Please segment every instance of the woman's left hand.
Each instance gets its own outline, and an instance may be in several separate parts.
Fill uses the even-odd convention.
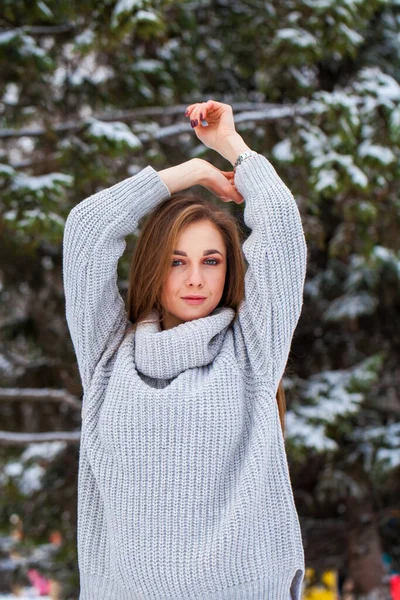
[[[227,139],[234,137],[240,137],[236,131],[233,114],[233,110],[231,105],[216,101],[210,99],[206,102],[192,104],[188,106],[185,115],[189,117],[197,137],[202,142],[209,148],[220,152],[220,148],[224,146]],[[208,126],[203,126],[204,121]]]
[[[232,201],[238,204],[242,203],[244,200],[243,196],[238,191],[234,183],[234,171],[222,171],[210,163],[205,160],[201,159],[201,164],[200,173],[198,179],[198,184],[203,186],[221,199],[222,201],[227,202]]]

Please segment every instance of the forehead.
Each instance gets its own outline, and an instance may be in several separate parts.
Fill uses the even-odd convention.
[[[222,253],[225,249],[224,239],[219,229],[214,224],[209,221],[199,221],[186,226],[185,229],[180,232],[175,249],[187,252],[194,251],[202,251],[212,249],[218,250]]]
[[[208,239],[218,239],[223,243],[223,238],[221,233],[217,226],[213,223],[207,220],[197,221],[198,222],[191,223],[184,228],[180,233],[178,237],[179,240],[189,240],[198,237],[207,236]]]

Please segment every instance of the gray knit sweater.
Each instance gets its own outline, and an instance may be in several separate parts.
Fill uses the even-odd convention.
[[[242,248],[248,264],[245,279],[245,297],[236,320],[230,307],[220,307],[205,317],[185,322],[169,330],[161,330],[155,313],[134,332],[127,332],[128,318],[117,284],[117,264],[126,246],[125,236],[137,231],[139,219],[172,194],[151,165],[128,178],[81,201],[70,213],[65,226],[63,271],[66,300],[66,316],[77,359],[83,387],[82,432],[80,447],[78,483],[78,558],[82,600],[300,600],[305,565],[301,531],[292,490],[276,398],[277,387],[285,369],[291,342],[302,308],[307,249],[298,207],[292,194],[265,156],[257,153],[237,166],[234,183],[244,198],[244,219],[251,231]]]

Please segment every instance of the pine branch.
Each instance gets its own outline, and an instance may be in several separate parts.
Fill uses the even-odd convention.
[[[296,112],[303,114],[312,113],[312,103],[305,107],[295,107],[295,105],[277,105],[262,103],[243,102],[232,105],[235,116],[235,123],[253,122],[272,122],[287,117],[293,117]],[[93,114],[94,118],[106,122],[118,121],[123,122],[131,122],[143,117],[161,118],[167,116],[183,115],[187,105],[178,105],[167,107],[144,107],[131,110]],[[9,128],[0,130],[0,138],[38,137],[49,134],[49,129],[44,127],[26,127],[17,129]],[[161,139],[167,137],[172,137],[190,129],[190,122],[187,121],[160,128],[154,135],[154,139]],[[87,125],[87,117],[80,120],[73,120],[54,125],[51,131],[60,134],[77,131]],[[136,134],[143,141],[150,139],[149,133]]]
[[[77,26],[71,23],[66,23],[64,24],[49,26],[39,25],[41,26],[23,26],[19,28],[16,28],[32,36],[37,35],[53,35],[63,33],[74,32],[78,30]]]
[[[52,388],[4,388],[0,388],[0,401],[6,402],[13,401],[47,402],[63,402],[79,412],[82,408],[82,404],[79,400],[64,389],[59,390]]]
[[[4,431],[0,431],[0,446],[24,446],[32,443],[51,442],[79,443],[81,435],[81,431],[61,432],[63,431],[36,433],[21,433]]]

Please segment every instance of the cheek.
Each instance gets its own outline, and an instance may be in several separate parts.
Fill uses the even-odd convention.
[[[225,283],[225,279],[226,275],[225,276],[225,271],[221,269],[211,274],[210,279],[211,282],[214,287],[221,287],[223,288]]]
[[[175,274],[176,273],[171,273],[167,279],[164,284],[163,290],[163,294],[166,296],[173,294],[176,289],[178,285],[178,279]]]

